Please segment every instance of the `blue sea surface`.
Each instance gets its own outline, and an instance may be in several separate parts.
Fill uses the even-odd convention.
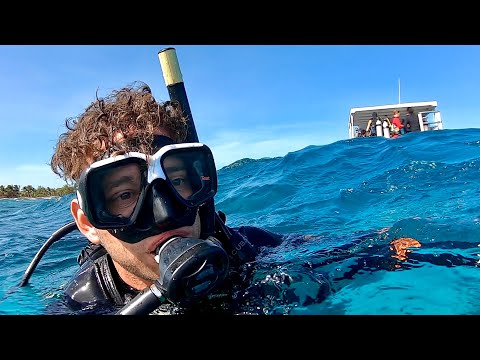
[[[460,129],[412,133],[396,139],[374,138],[357,138],[320,146],[312,145],[278,158],[243,159],[218,170],[219,190],[215,198],[216,209],[225,212],[229,226],[254,225],[287,235],[285,241],[277,248],[265,248],[258,257],[255,272],[247,292],[258,299],[251,299],[252,306],[266,314],[318,315],[322,314],[374,315],[396,314],[447,315],[480,314],[480,129]],[[44,314],[47,306],[60,297],[61,291],[78,266],[76,258],[87,240],[76,230],[52,245],[41,259],[26,286],[17,287],[32,259],[52,233],[72,220],[68,206],[74,194],[63,197],[46,199],[0,199],[0,314]],[[409,247],[404,259],[397,258],[389,242],[400,238],[412,238],[419,241],[420,247]]]

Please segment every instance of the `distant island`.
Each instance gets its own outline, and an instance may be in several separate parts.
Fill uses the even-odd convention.
[[[39,198],[50,197],[63,196],[69,194],[74,193],[75,189],[73,186],[65,185],[63,187],[54,189],[49,187],[38,186],[37,188],[32,187],[34,186],[29,185],[22,187],[18,185],[0,185],[0,198]]]

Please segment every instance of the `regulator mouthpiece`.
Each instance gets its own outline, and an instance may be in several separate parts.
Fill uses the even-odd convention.
[[[162,294],[173,303],[184,305],[199,300],[216,288],[223,282],[228,272],[229,261],[227,254],[220,244],[218,240],[212,237],[205,239],[200,239],[179,237],[175,237],[168,240],[157,249],[155,259],[159,263],[160,278],[155,282]]]

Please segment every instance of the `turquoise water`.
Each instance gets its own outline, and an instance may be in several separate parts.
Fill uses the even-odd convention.
[[[219,170],[219,191],[215,199],[217,209],[227,213],[227,224],[231,226],[246,224],[259,226],[288,235],[283,244],[274,249],[265,249],[260,255],[250,284],[244,296],[252,307],[268,314],[480,314],[480,273],[478,268],[480,257],[480,129],[462,129],[409,134],[397,139],[367,138],[339,141],[329,145],[311,146],[279,158],[243,159]],[[86,241],[78,232],[73,232],[54,244],[43,257],[26,286],[16,288],[29,264],[42,245],[55,230],[71,221],[69,202],[73,194],[62,198],[27,200],[0,200],[0,314],[43,314],[47,305],[58,298],[62,288],[76,269],[76,256]],[[401,237],[410,237],[419,241],[422,247],[412,248],[405,260],[394,259],[388,242]]]

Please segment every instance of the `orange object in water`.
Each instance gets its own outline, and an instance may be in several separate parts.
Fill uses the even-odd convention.
[[[415,239],[411,238],[401,238],[393,240],[390,244],[390,249],[395,252],[395,254],[391,256],[393,257],[403,261],[407,259],[407,254],[411,252],[412,251],[407,249],[411,247],[417,247],[415,248],[421,247],[421,243]]]

